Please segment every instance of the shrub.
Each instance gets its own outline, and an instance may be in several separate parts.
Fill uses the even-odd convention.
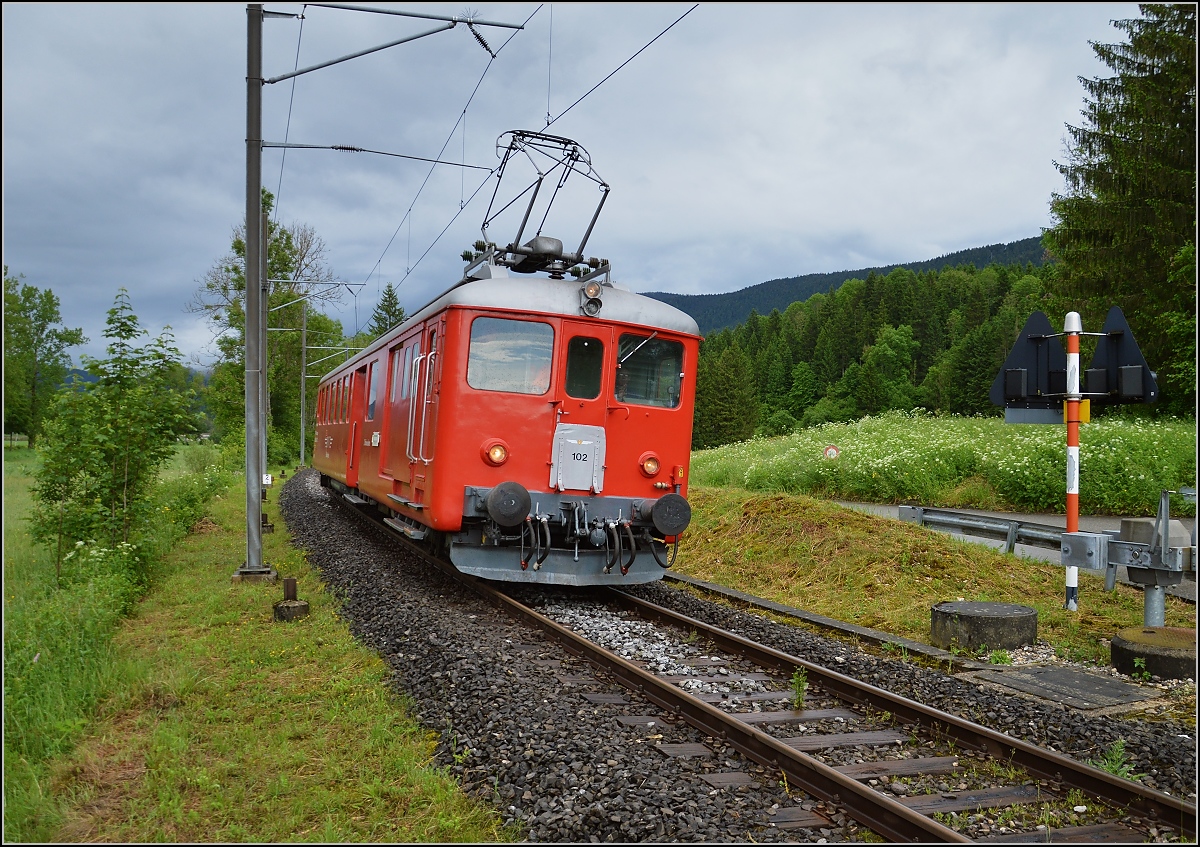
[[[692,478],[696,484],[739,487],[877,502],[919,502],[926,505],[955,505],[964,481],[996,492],[1008,509],[1059,512],[1065,508],[1065,427],[1046,425],[1007,425],[998,419],[895,411],[846,423],[826,423],[777,438],[758,438],[692,454]],[[1081,428],[1080,509],[1085,514],[1155,514],[1160,492],[1192,484],[1196,474],[1194,421],[1112,418],[1089,423]],[[1172,499],[1175,514],[1194,514],[1195,506]],[[834,443],[841,449],[837,459],[824,458],[824,449]]]

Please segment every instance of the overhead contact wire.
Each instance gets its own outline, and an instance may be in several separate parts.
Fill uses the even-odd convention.
[[[416,262],[401,280],[401,284],[414,271],[453,224],[457,218],[474,199],[478,194],[491,178],[490,173],[480,184],[459,210],[455,214]]]
[[[285,146],[281,162],[280,172],[275,199],[274,211],[276,224],[278,223],[281,203],[281,190],[287,154],[287,149]],[[284,140],[286,145],[290,132],[290,122],[292,115],[296,82],[297,78],[293,76],[290,94]],[[298,63],[301,46],[304,22],[305,20],[304,13],[307,6],[305,3],[299,16],[300,22],[294,66],[294,71],[298,69]]]
[[[517,34],[520,30],[515,31],[495,50],[470,95],[460,115],[435,158],[440,160],[458,128],[460,123],[464,120],[466,112],[477,93],[496,58]],[[410,217],[416,202],[417,202],[433,173],[434,164],[430,169],[414,197],[412,202],[372,269],[367,275],[366,282],[377,271],[384,257],[392,245],[396,237],[406,221],[410,221],[410,231],[411,227]],[[539,5],[523,23],[522,28],[539,12],[543,5]],[[465,208],[465,204],[460,204],[460,208],[451,220],[451,224]],[[405,273],[405,279],[416,268],[415,264]],[[478,188],[472,195],[472,200],[478,192]],[[488,178],[495,172],[490,170]],[[426,250],[421,259],[430,251]],[[470,198],[465,202],[470,203]]]
[[[698,7],[698,2],[689,9],[650,41],[604,78],[552,120],[548,121],[546,126],[548,127],[562,117],[598,88],[649,47]]]

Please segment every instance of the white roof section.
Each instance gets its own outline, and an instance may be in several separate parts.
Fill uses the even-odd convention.
[[[330,370],[323,379],[336,372],[355,365],[406,332],[413,325],[451,307],[515,310],[528,315],[542,314],[566,316],[587,321],[622,323],[690,335],[699,335],[698,325],[690,315],[670,305],[643,295],[606,285],[602,289],[602,308],[594,318],[585,317],[581,310],[582,299],[580,293],[583,284],[575,279],[554,280],[543,277],[501,276],[497,278],[467,280],[450,289],[342,365]]]

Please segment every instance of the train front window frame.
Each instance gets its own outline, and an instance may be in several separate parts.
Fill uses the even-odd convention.
[[[471,326],[466,379],[469,388],[479,390],[531,395],[545,395],[549,390],[555,338],[554,326],[545,322],[481,316],[473,320]]]
[[[684,347],[680,342],[659,337],[654,332],[650,336],[627,333],[619,337],[617,356],[618,363],[614,385],[614,397],[617,402],[670,409],[679,408],[683,384]]]
[[[602,391],[604,357],[604,344],[600,339],[582,335],[573,337],[568,341],[564,384],[564,388],[567,395],[577,399],[591,400],[597,398]]]

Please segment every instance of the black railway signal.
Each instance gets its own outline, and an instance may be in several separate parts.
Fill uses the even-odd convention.
[[[1090,398],[1093,403],[1116,404],[1141,402],[1152,403],[1159,399],[1155,373],[1151,371],[1135,340],[1122,310],[1114,305],[1109,311],[1090,367],[1084,372],[1084,396]]]
[[[1066,389],[1066,353],[1046,314],[1039,311],[1030,315],[993,383],[989,395],[991,403],[1006,408],[1006,421],[1020,423],[1061,422],[1061,411]]]
[[[1041,311],[1031,314],[1008,355],[990,390],[989,401],[1006,409],[1006,423],[1063,423],[1062,410],[1067,390],[1067,358],[1059,338],[1063,333],[1055,332],[1046,315]],[[1152,403],[1158,399],[1156,375],[1149,367],[1120,308],[1115,306],[1109,310],[1102,333],[1080,333],[1101,338],[1090,366],[1085,372],[1080,398],[1097,404]]]

